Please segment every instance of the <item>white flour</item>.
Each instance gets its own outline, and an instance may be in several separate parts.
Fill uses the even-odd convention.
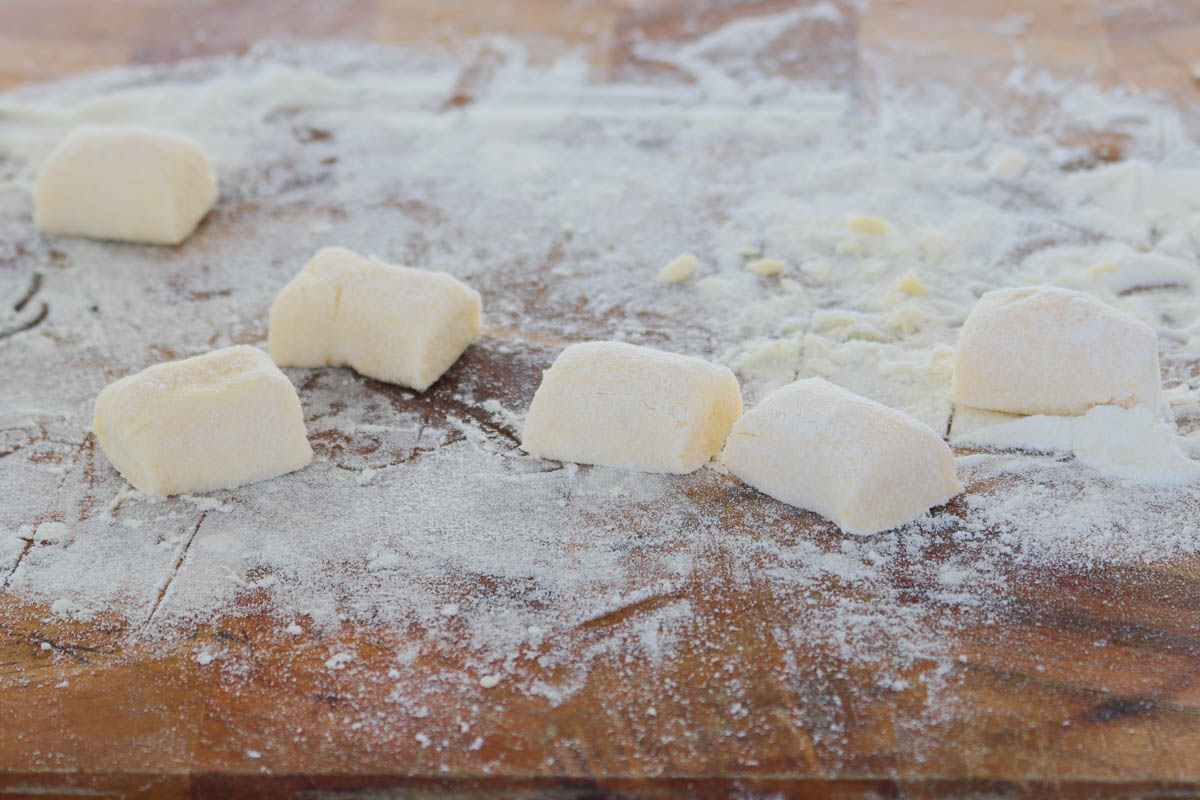
[[[1186,443],[1176,435],[1174,424],[1158,419],[1149,407],[1141,404],[1131,409],[1108,405],[1095,407],[1079,417],[1044,415],[1017,416],[974,411],[977,415],[1004,420],[959,432],[959,420],[965,409],[959,408],[952,427],[952,443],[960,446],[1072,453],[1077,461],[1108,475],[1130,481],[1166,484],[1195,484],[1200,482],[1200,463],[1190,458],[1184,449]]]
[[[979,293],[1036,282],[1083,288],[1154,326],[1182,432],[1196,428],[1200,364],[1200,148],[1186,130],[1197,121],[1147,100],[1013,71],[1012,95],[1044,110],[1035,123],[1002,119],[947,86],[908,91],[866,76],[871,104],[840,82],[805,85],[773,73],[772,42],[794,26],[835,24],[841,11],[825,3],[816,12],[748,20],[680,47],[644,44],[644,57],[675,69],[644,83],[593,84],[577,59],[536,67],[513,43],[491,40],[475,48],[497,66],[469,87],[474,103],[450,106],[465,60],[353,46],[265,46],[238,60],[109,72],[0,96],[0,297],[0,331],[29,327],[0,341],[0,579],[6,592],[78,619],[113,612],[130,620],[130,637],[165,637],[226,612],[251,592],[291,635],[348,621],[422,635],[396,650],[397,704],[418,710],[421,689],[403,683],[416,654],[445,652],[465,684],[504,682],[557,703],[583,685],[591,658],[665,659],[685,639],[719,634],[690,598],[766,588],[779,610],[772,635],[795,674],[798,649],[841,663],[873,665],[882,686],[904,686],[909,665],[932,662],[931,686],[956,665],[956,627],[1001,618],[1008,589],[1046,567],[1077,568],[1176,559],[1200,552],[1198,488],[1124,485],[1073,461],[1027,453],[960,455],[967,499],[903,529],[864,539],[843,538],[817,518],[758,496],[714,469],[669,477],[541,462],[520,454],[513,441],[541,370],[565,342],[612,337],[722,361],[742,378],[747,405],[794,377],[820,376],[917,415],[941,432],[950,426],[948,391],[955,333]],[[483,292],[487,332],[432,394],[452,395],[458,413],[431,417],[410,393],[399,399],[345,369],[287,371],[299,388],[318,458],[303,472],[207,497],[148,502],[126,489],[88,436],[92,399],[106,383],[153,363],[236,343],[263,343],[270,300],[319,247],[333,244],[455,274]],[[192,240],[176,250],[40,236],[31,225],[30,195],[38,164],[68,129],[84,121],[138,122],[187,132],[212,152],[222,188],[216,211]],[[1128,134],[1127,162],[1080,168],[1087,151],[1055,143],[1078,127]],[[680,252],[697,255],[692,278],[666,286],[658,272]],[[886,235],[850,231],[854,214],[886,220]],[[353,654],[331,647],[329,669],[357,670]],[[558,678],[522,678],[529,652]],[[516,392],[489,380],[489,370],[520,375]],[[746,267],[767,259],[784,263],[779,275],[761,274]],[[912,600],[913,583],[937,590]],[[203,651],[225,670],[231,657]]]

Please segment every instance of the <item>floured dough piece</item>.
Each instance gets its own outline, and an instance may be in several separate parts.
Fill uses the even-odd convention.
[[[35,225],[50,233],[155,244],[178,244],[187,238],[216,200],[217,185],[206,153],[199,143],[184,136],[147,128],[111,125],[85,125],[72,130],[48,158],[39,176],[35,194]]]
[[[546,372],[532,402],[524,430],[522,449],[543,458],[656,472],[684,473],[693,471],[718,452],[742,408],[739,384],[730,370],[699,359],[617,342],[595,342],[572,345],[565,349]]]
[[[1162,392],[1155,333],[1148,325],[1080,291],[1043,287],[996,290],[983,295],[971,311],[959,335],[952,394],[955,403],[991,410],[1022,414],[1078,415],[1097,405],[1117,405],[1128,408],[1144,403],[1161,416],[1170,414]]]
[[[96,399],[94,430],[103,452],[132,486],[147,495],[160,496],[228,488],[294,471],[308,465],[312,457],[299,400],[292,384],[264,352],[250,346],[235,346],[187,359],[155,365],[107,386]]]
[[[849,533],[870,534],[906,523],[964,491],[955,474],[952,451],[930,427],[905,414],[817,378],[796,381],[772,392],[734,425],[721,459],[730,472],[752,486],[781,501],[819,513]]]
[[[366,376],[424,391],[454,363],[481,330],[481,295],[449,274],[389,265],[342,248],[323,248],[278,295],[270,311],[269,352],[279,366],[314,367],[343,364]]]

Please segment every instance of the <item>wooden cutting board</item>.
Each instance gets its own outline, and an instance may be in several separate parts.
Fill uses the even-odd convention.
[[[72,795],[251,796],[379,790],[415,797],[449,787],[460,796],[726,796],[782,794],[796,797],[1022,795],[1042,792],[1071,797],[1200,796],[1200,561],[1082,572],[1043,568],[1008,608],[1007,617],[961,631],[962,661],[946,688],[957,713],[928,721],[919,663],[906,689],[880,691],[869,668],[807,683],[785,682],[769,629],[780,612],[772,593],[700,575],[674,595],[688,598],[707,634],[662,664],[597,661],[582,689],[557,707],[500,685],[478,695],[478,717],[489,734],[476,746],[431,753],[411,744],[416,727],[381,734],[344,725],[345,717],[383,707],[391,685],[367,680],[350,687],[326,667],[326,649],[301,645],[252,609],[215,621],[174,646],[130,647],[119,619],[82,624],[49,620],[45,610],[0,593],[0,796]],[[242,50],[264,36],[284,34],[394,42],[445,41],[496,29],[584,47],[600,75],[620,75],[635,34],[668,39],[786,4],[616,0],[595,3],[381,0],[263,2],[219,0],[166,4],[152,0],[9,0],[0,7],[0,89],[120,64],[153,63]],[[934,73],[968,59],[1008,63],[1014,39],[987,25],[1015,14],[1028,16],[1020,41],[1030,61],[1071,75],[1088,68],[1100,82],[1164,91],[1182,104],[1198,102],[1194,70],[1200,63],[1200,5],[1193,0],[1008,1],[879,0],[821,49],[845,60],[825,67],[853,70],[861,47],[913,48]],[[485,376],[531,395],[538,373],[498,374],[486,348],[476,348],[447,377],[448,385]],[[385,673],[390,652],[377,630],[347,628],[364,675]],[[195,661],[196,647],[206,641],[236,652],[247,672],[232,684]],[[826,746],[818,714],[832,692],[844,711],[837,751]],[[646,609],[637,603],[588,623],[602,629]],[[429,714],[451,718],[462,697],[448,692]],[[1119,157],[1119,144],[1100,136],[1094,140],[1098,158]],[[399,409],[412,394],[380,385]],[[740,714],[738,737],[728,735],[730,713]],[[914,579],[914,597],[936,590]],[[654,717],[644,714],[645,698],[656,698]],[[739,684],[739,710],[725,686]]]

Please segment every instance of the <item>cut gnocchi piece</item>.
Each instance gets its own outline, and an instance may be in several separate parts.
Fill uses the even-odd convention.
[[[342,248],[323,248],[279,294],[270,309],[268,352],[278,365],[299,367],[348,366],[369,377],[423,391],[429,387],[454,363],[477,336],[481,327],[481,295],[449,274],[389,265]]]
[[[799,380],[775,390],[734,424],[721,459],[730,472],[751,486],[783,502],[818,513],[852,534],[871,534],[906,523],[964,491],[955,474],[953,454],[944,441],[928,426],[905,414],[817,378]]]
[[[133,487],[149,496],[162,496],[229,488],[295,471],[309,464],[312,458],[298,395],[291,383],[265,353],[251,346],[235,346],[187,359],[155,365],[107,386],[96,399],[93,429],[107,458]]]
[[[181,135],[142,127],[113,125],[85,125],[72,130],[49,156],[39,175],[35,192],[35,223],[39,229],[50,233],[143,243],[174,245],[188,238],[216,200],[217,184],[206,152],[197,141]]]
[[[991,291],[982,296],[969,314],[958,337],[952,396],[955,403],[995,411],[1023,414],[1079,415],[1098,405],[1117,405],[1127,408],[1143,403],[1161,416],[1170,415],[1161,387],[1156,334],[1147,324],[1082,292],[1048,287],[1030,287]]]
[[[545,373],[531,405],[523,433],[522,448],[532,455],[550,459],[664,473],[684,473],[696,470],[720,450],[731,427],[743,409],[738,381],[729,369],[695,358],[617,342],[591,342],[568,346]]]

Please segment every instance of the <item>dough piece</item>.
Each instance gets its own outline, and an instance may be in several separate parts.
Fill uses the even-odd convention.
[[[617,342],[592,342],[568,346],[545,373],[529,410],[521,447],[531,454],[543,458],[656,472],[684,473],[693,471],[719,451],[742,408],[739,385],[731,370],[699,359]]]
[[[988,171],[993,177],[1003,180],[1015,180],[1024,174],[1028,166],[1028,158],[1024,152],[1018,149],[1012,148],[997,151],[991,154],[987,160]]]
[[[675,284],[686,280],[692,276],[697,262],[696,257],[688,252],[678,256],[661,269],[658,276],[660,282],[666,284]]]
[[[348,366],[369,377],[423,391],[449,368],[477,336],[481,327],[481,301],[479,293],[448,274],[389,265],[342,248],[323,248],[279,294],[270,309],[269,352],[278,365],[299,367]]]
[[[879,218],[867,216],[850,216],[846,222],[847,226],[852,232],[874,236],[886,236],[889,230],[889,224],[884,220]]]
[[[306,466],[312,459],[299,400],[292,384],[264,352],[243,344],[187,359],[155,365],[107,386],[97,397],[93,427],[99,443],[109,460],[134,487],[146,495],[159,496],[227,488],[280,475]]]
[[[905,524],[964,490],[955,475],[953,453],[934,431],[915,418],[819,379],[798,380],[769,394],[757,407],[736,421],[721,459],[730,472],[752,486],[781,501],[816,512],[836,523],[844,532],[870,534]]]
[[[1098,405],[1118,405],[1128,408],[1145,403],[1161,416],[1169,414],[1162,392],[1155,333],[1148,325],[1084,293],[1056,288],[1034,287],[993,291],[983,295],[971,311],[959,335],[952,394],[955,403],[991,410],[1022,414],[1079,415]]]
[[[919,278],[914,271],[910,270],[901,277],[897,287],[907,295],[914,296],[926,295],[930,293],[930,289]]]
[[[759,259],[746,265],[747,270],[757,275],[768,277],[778,275],[783,269],[785,265],[783,261],[776,259]]]
[[[38,178],[35,196],[35,225],[46,232],[154,244],[176,245],[187,238],[216,200],[217,186],[207,155],[199,143],[181,135],[135,126],[87,125],[73,129],[49,156]]]

